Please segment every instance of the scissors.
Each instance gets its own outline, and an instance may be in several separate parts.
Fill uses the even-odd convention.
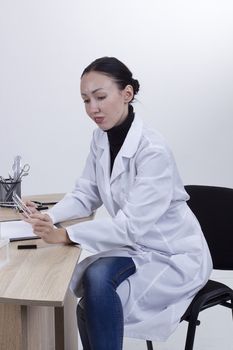
[[[17,178],[17,181],[20,181],[21,180],[23,176],[27,176],[29,174],[30,166],[27,162],[21,169],[19,174]]]

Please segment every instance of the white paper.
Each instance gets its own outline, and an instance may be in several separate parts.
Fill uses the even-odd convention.
[[[11,240],[22,239],[36,238],[39,236],[37,236],[33,233],[32,226],[28,223],[24,221],[9,221],[5,222],[1,222],[1,238],[3,239],[7,238]]]

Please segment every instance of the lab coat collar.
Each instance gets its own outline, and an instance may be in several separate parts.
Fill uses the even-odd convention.
[[[135,114],[135,117],[130,128],[123,144],[118,154],[122,157],[130,158],[134,155],[137,150],[138,146],[142,133],[143,122],[141,118]]]
[[[143,122],[141,118],[135,114],[134,120],[130,128],[123,144],[120,150],[115,159],[110,180],[110,184],[121,174],[126,171],[129,159],[134,155],[137,150],[141,136],[143,126]],[[97,146],[103,149],[102,155],[100,159],[100,162],[106,175],[106,168],[109,170],[110,159],[109,144],[106,132],[99,129],[99,136],[97,142]]]
[[[133,156],[137,149],[138,145],[142,132],[143,122],[141,118],[137,115],[135,113],[135,116],[131,126],[129,130],[125,140],[119,152],[119,155],[121,152],[121,156],[128,157],[126,158],[130,158]],[[96,141],[97,147],[99,147],[103,149],[105,149],[109,147],[108,137],[106,132],[100,129],[97,129],[97,136],[98,134]]]

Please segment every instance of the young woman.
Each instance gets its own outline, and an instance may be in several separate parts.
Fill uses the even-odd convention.
[[[130,71],[124,64],[114,57],[103,57],[92,62],[84,71],[81,77],[81,95],[84,101],[87,114],[98,125],[94,132],[86,165],[72,192],[68,194],[46,214],[40,214],[34,209],[30,219],[35,233],[47,242],[54,243],[77,243],[94,254],[79,263],[73,276],[72,287],[74,292],[81,300],[77,308],[78,325],[84,350],[121,350],[124,336],[163,341],[175,330],[183,314],[194,296],[208,280],[212,267],[210,254],[199,224],[186,203],[189,198],[181,181],[172,153],[161,135],[145,126],[140,116],[134,113],[132,103],[139,90],[139,84]],[[106,208],[110,217],[80,223],[67,228],[54,229],[53,223],[90,215],[103,204]]]

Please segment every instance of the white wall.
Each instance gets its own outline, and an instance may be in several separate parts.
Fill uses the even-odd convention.
[[[7,176],[15,155],[20,154],[31,166],[30,176],[23,179],[22,193],[25,194],[69,191],[73,186],[75,178],[80,174],[89,148],[89,143],[94,126],[85,115],[83,104],[79,95],[79,81],[83,68],[96,58],[105,55],[113,55],[125,62],[132,70],[141,83],[141,91],[135,108],[149,124],[162,132],[168,140],[175,154],[180,171],[185,183],[209,184],[233,187],[233,65],[233,0],[117,0],[82,1],[78,0],[20,0],[0,0],[0,120],[1,147],[0,154],[0,175]],[[214,350],[214,344],[209,347]]]
[[[233,63],[233,4],[231,0],[201,0],[197,1],[177,0],[155,0],[83,1],[73,0],[7,1],[1,0],[0,5],[0,98],[1,135],[0,174],[6,177],[16,154],[21,154],[24,162],[29,162],[31,166],[30,176],[23,179],[22,194],[69,191],[72,187],[75,179],[80,173],[88,150],[90,138],[94,127],[85,115],[83,104],[79,95],[79,78],[82,71],[93,59],[105,55],[114,55],[127,63],[141,83],[141,91],[135,108],[140,111],[145,120],[164,134],[174,151],[181,174],[185,183],[200,183],[233,186],[233,164],[232,160],[233,146],[232,136],[233,124]]]

